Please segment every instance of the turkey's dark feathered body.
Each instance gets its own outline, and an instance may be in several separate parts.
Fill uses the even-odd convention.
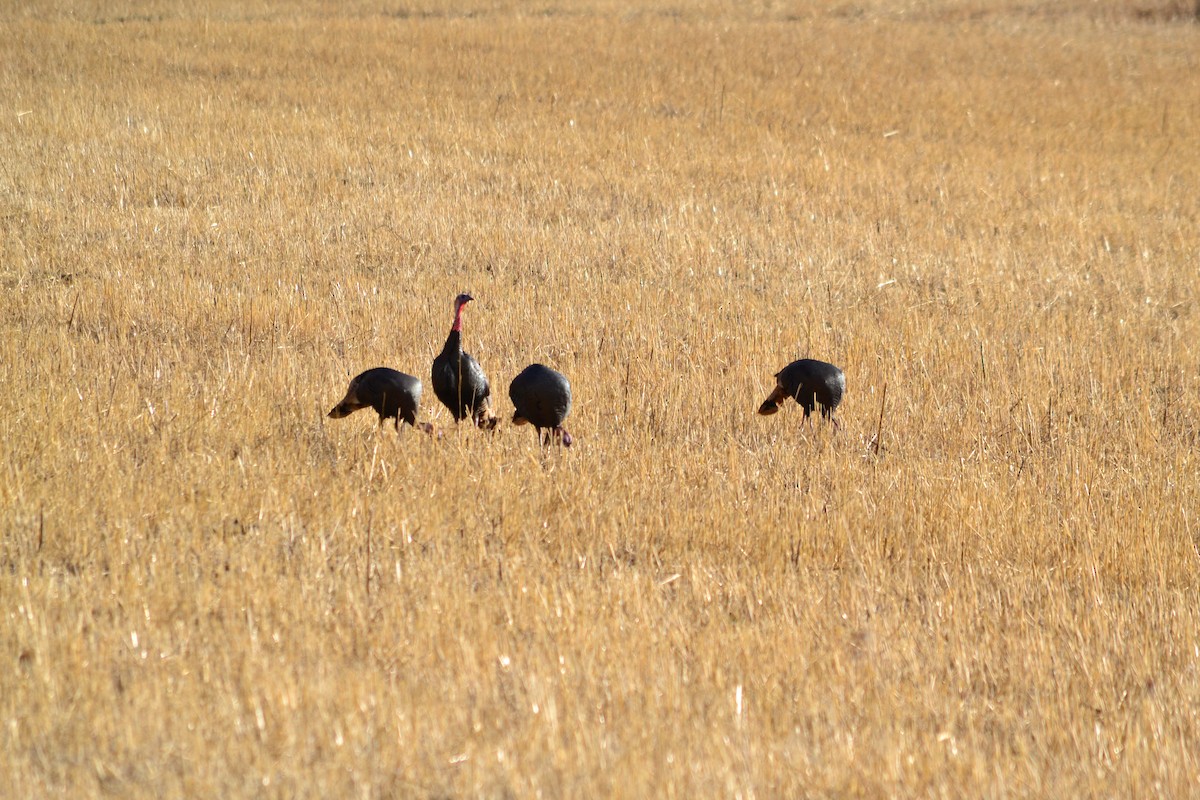
[[[532,364],[515,377],[509,386],[509,396],[515,407],[517,416],[539,428],[554,428],[561,425],[569,413],[571,405],[571,390],[569,382],[564,375],[541,364]]]
[[[433,362],[431,379],[434,391],[439,400],[450,410],[457,422],[469,417],[479,424],[487,407],[487,401],[490,395],[490,387],[486,376],[477,361],[469,354],[462,351],[460,330],[451,330],[442,351]]]
[[[513,422],[518,425],[532,423],[536,429],[540,440],[545,444],[556,442],[568,447],[572,445],[573,439],[563,426],[571,406],[571,389],[567,378],[555,370],[540,364],[531,364],[515,377],[509,386],[509,396],[515,408]],[[543,439],[543,429],[549,429],[547,435]]]
[[[394,419],[398,430],[400,420],[415,426],[423,389],[422,382],[416,377],[385,367],[379,367],[365,371],[351,380],[344,399],[328,413],[330,417],[340,418],[363,408],[373,408],[379,414],[380,422],[390,418]]]
[[[793,398],[804,410],[806,419],[818,404],[821,408],[821,416],[831,418],[834,411],[841,401],[845,390],[845,379],[843,371],[834,365],[813,359],[801,359],[791,363],[775,375],[777,387],[759,409],[759,414],[771,414],[778,411],[778,404],[788,397]]]

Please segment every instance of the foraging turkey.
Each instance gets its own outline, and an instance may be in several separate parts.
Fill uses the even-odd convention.
[[[779,409],[779,404],[791,396],[804,410],[804,417],[811,424],[810,415],[816,403],[821,406],[821,416],[831,419],[836,429],[841,426],[832,414],[841,401],[845,390],[845,379],[843,371],[832,364],[812,359],[802,359],[793,362],[776,374],[777,386],[759,408],[758,413],[764,415],[775,414]]]
[[[543,365],[535,363],[525,368],[510,384],[509,395],[515,408],[513,423],[519,425],[530,423],[535,426],[540,440],[545,446],[556,440],[568,448],[574,440],[562,425],[570,410],[571,402],[571,387],[564,375]],[[543,439],[543,429],[549,429]]]
[[[363,372],[351,380],[344,399],[328,413],[330,418],[342,418],[358,410],[369,407],[377,411],[380,423],[389,418],[394,418],[397,431],[401,420],[427,433],[433,433],[433,426],[428,423],[416,423],[423,388],[422,382],[416,377],[385,367],[377,367]]]
[[[456,297],[454,303],[455,315],[453,325],[440,354],[434,359],[432,367],[432,383],[436,396],[451,412],[457,422],[469,417],[479,428],[492,429],[496,424],[496,418],[488,415],[488,399],[490,395],[490,387],[486,376],[477,361],[469,354],[464,352],[461,344],[462,308],[474,298],[464,293]]]

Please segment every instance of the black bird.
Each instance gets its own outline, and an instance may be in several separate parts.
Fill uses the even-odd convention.
[[[509,395],[515,408],[513,423],[519,425],[530,423],[535,426],[541,442],[546,445],[556,441],[567,447],[571,446],[573,438],[562,425],[570,410],[571,402],[571,387],[564,375],[543,365],[535,363],[525,368],[510,384]],[[543,429],[549,429],[543,439]]]
[[[442,351],[434,360],[432,366],[432,383],[436,396],[451,412],[456,422],[470,418],[477,427],[490,430],[496,426],[496,418],[488,414],[490,387],[486,376],[477,361],[469,354],[464,352],[461,344],[462,308],[474,298],[464,293],[457,296],[454,302],[455,315],[453,324]]]
[[[377,411],[380,423],[389,418],[394,419],[397,431],[401,420],[429,434],[433,432],[433,426],[428,423],[416,423],[416,417],[419,411],[423,386],[419,378],[385,367],[377,367],[366,371],[353,378],[342,401],[329,412],[328,416],[332,418],[342,418],[358,410],[369,407]]]
[[[810,415],[817,403],[821,406],[821,416],[832,420],[836,430],[840,426],[833,413],[841,401],[845,390],[845,379],[843,371],[832,364],[812,359],[801,359],[791,363],[776,374],[777,386],[759,408],[758,413],[764,415],[775,414],[779,409],[779,404],[791,396],[804,410],[804,417],[811,424]]]

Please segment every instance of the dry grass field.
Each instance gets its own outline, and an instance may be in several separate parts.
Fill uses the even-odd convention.
[[[34,2],[0,11],[0,793],[7,796],[373,798],[1183,797],[1200,793],[1200,31],[1190,4],[1162,0],[763,2],[395,0],[359,2]],[[455,427],[427,384],[461,290],[471,291],[464,341],[492,379],[498,430]],[[352,374],[380,364],[426,379],[424,413],[445,436],[379,427],[373,411],[327,420]],[[542,451],[532,430],[509,425],[508,381],[533,360],[560,368],[574,384],[573,448]],[[848,375],[839,433],[790,404],[772,418],[754,414],[781,366],[804,355],[836,362]]]

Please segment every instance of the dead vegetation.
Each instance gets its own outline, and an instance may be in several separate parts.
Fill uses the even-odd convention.
[[[1194,87],[1200,31],[1183,13],[1107,4],[618,4],[604,1],[532,7],[518,3],[322,4],[40,4],[5,13],[0,128],[0,462],[0,770],[14,796],[498,797],[1189,796],[1199,782],[1197,512],[1200,112]],[[470,349],[491,376],[505,421],[507,381],[533,360],[562,369],[574,387],[573,450],[543,454],[522,430],[455,430],[426,385],[426,408],[446,438],[378,429],[370,415],[324,419],[354,373],[381,364],[424,377],[446,334],[452,298],[471,290]],[[779,367],[803,355],[835,362],[848,376],[840,434],[804,428],[795,405],[768,419],[754,413]]]

